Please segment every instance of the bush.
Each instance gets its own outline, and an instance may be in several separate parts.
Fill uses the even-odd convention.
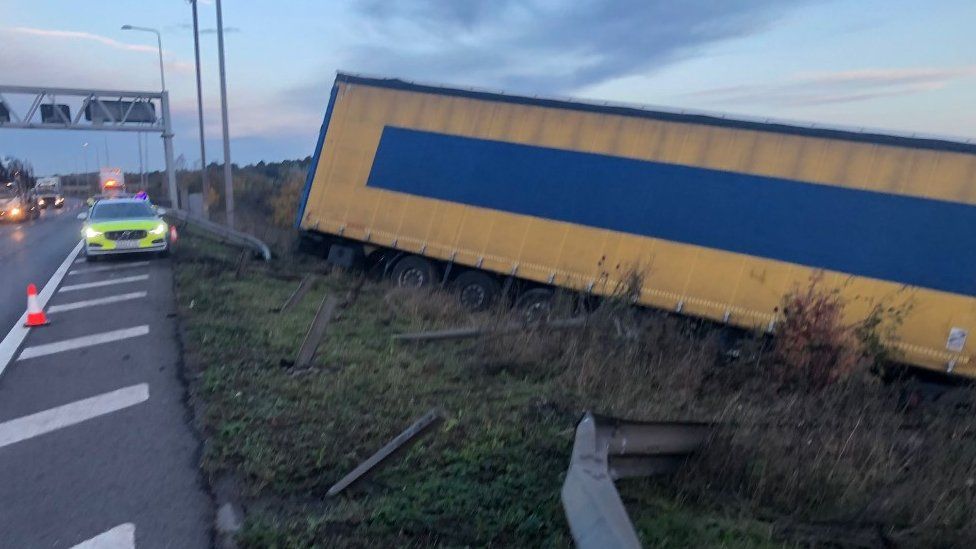
[[[811,388],[822,388],[845,378],[868,363],[867,352],[857,326],[846,325],[843,318],[844,304],[837,290],[825,290],[821,285],[822,273],[813,275],[805,288],[795,289],[784,297],[782,307],[783,320],[777,330],[773,349],[776,362],[776,367],[773,372],[775,378],[782,383],[806,385]]]
[[[297,205],[299,204],[300,196],[304,182],[304,174],[300,172],[292,172],[280,186],[277,191],[270,200],[273,213],[272,218],[275,225],[282,228],[289,228],[293,225],[295,218]]]

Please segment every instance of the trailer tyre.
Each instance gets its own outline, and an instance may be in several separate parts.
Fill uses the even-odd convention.
[[[398,287],[409,288],[424,288],[432,286],[436,281],[436,270],[434,266],[430,261],[418,256],[407,256],[397,262],[392,271],[392,278]]]
[[[516,301],[516,307],[521,313],[526,321],[531,323],[548,320],[551,314],[553,306],[553,291],[547,288],[535,288],[522,293]]]
[[[476,271],[466,271],[457,277],[451,284],[452,289],[457,293],[460,304],[469,311],[484,311],[492,305],[500,294],[500,288],[495,279],[484,273]]]

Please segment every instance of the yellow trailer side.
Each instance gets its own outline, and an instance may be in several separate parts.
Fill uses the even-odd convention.
[[[599,294],[613,293],[635,270],[643,276],[641,303],[745,327],[774,328],[783,295],[821,270],[848,302],[849,321],[859,320],[876,304],[910,308],[892,344],[910,364],[976,375],[968,333],[976,326],[976,263],[973,230],[976,219],[976,147],[960,143],[822,130],[464,91],[342,75],[337,78],[299,216],[300,228],[543,283]]]

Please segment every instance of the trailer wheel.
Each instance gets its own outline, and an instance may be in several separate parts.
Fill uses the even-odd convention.
[[[457,293],[460,304],[469,311],[483,311],[490,307],[498,297],[501,289],[494,278],[484,273],[476,271],[466,271],[457,277],[451,284],[452,289]]]
[[[516,301],[516,307],[521,313],[526,321],[531,323],[548,320],[552,311],[553,303],[553,291],[547,288],[535,288],[522,293]]]
[[[397,262],[392,271],[392,277],[398,287],[409,288],[423,288],[428,287],[434,284],[436,279],[436,272],[435,268],[431,262],[419,256],[407,256]]]

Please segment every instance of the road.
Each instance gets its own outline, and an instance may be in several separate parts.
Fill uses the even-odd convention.
[[[34,283],[40,288],[50,277],[58,266],[79,240],[82,222],[77,219],[77,214],[82,211],[83,201],[71,200],[61,209],[48,209],[43,211],[39,219],[22,223],[0,223],[0,310],[0,338],[24,311],[27,284]]]
[[[24,311],[26,283],[46,285],[40,298],[50,297],[46,307],[51,325],[30,330],[0,377],[0,529],[0,547],[89,548],[199,548],[211,546],[212,503],[198,469],[200,443],[190,428],[185,389],[181,377],[170,260],[146,257],[122,258],[89,263],[77,257],[80,222],[76,218],[79,209],[68,208],[21,227],[0,228],[0,278],[17,282],[4,285],[0,316],[7,325],[0,329],[0,337],[11,327],[7,339],[25,331],[16,327]]]

